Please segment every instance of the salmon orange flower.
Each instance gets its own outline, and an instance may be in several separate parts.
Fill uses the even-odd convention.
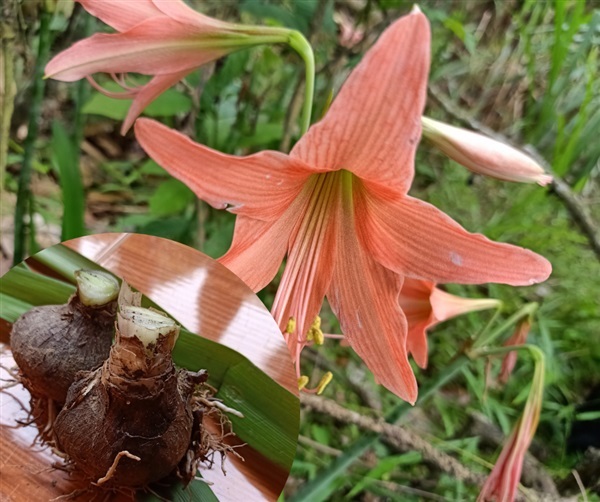
[[[242,48],[265,43],[290,43],[290,30],[281,28],[239,25],[214,19],[193,10],[180,0],[78,0],[86,10],[119,32],[114,34],[96,34],[75,44],[52,59],[46,67],[46,76],[68,82],[86,78],[99,90],[110,97],[134,100],[122,127],[122,133],[127,131],[146,106],[161,94],[200,66]],[[124,90],[117,94],[103,89],[90,76],[99,72],[109,73]],[[133,87],[126,82],[124,75],[131,72],[154,76],[147,84]]]
[[[428,354],[427,330],[442,322],[463,314],[497,307],[502,303],[495,299],[473,299],[456,296],[437,288],[433,282],[405,277],[399,297],[399,304],[406,317],[408,325],[407,342],[407,350],[413,357],[420,368],[427,368]]]
[[[244,157],[226,155],[193,142],[185,136],[149,119],[140,119],[135,124],[136,137],[150,156],[214,207],[238,214],[231,248],[220,260],[257,292],[275,277],[286,255],[287,261],[273,306],[274,315],[286,337],[299,372],[299,357],[326,295],[339,320],[344,337],[385,387],[413,404],[417,397],[417,383],[407,357],[407,321],[398,301],[404,277],[420,278],[439,283],[474,283],[495,282],[527,286],[547,279],[552,267],[543,257],[519,247],[492,242],[482,235],[470,233],[438,209],[407,194],[414,175],[414,159],[421,132],[421,117],[425,103],[430,51],[430,29],[426,17],[417,9],[390,26],[350,75],[324,118],[310,128],[288,155],[270,150]],[[296,329],[290,334],[288,323]]]

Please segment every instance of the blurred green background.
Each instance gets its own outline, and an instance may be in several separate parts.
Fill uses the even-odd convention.
[[[528,288],[501,286],[447,286],[449,292],[472,297],[488,296],[504,300],[506,317],[531,300],[541,303],[529,339],[547,355],[545,403],[523,482],[537,488],[525,496],[535,501],[542,492],[599,501],[600,454],[566,451],[573,420],[598,421],[600,410],[581,412],[576,408],[600,382],[600,250],[597,223],[600,219],[600,2],[571,0],[539,1],[426,1],[419,4],[432,24],[432,58],[427,115],[456,125],[491,130],[542,156],[561,181],[550,188],[506,183],[471,174],[424,143],[418,149],[416,180],[410,193],[435,204],[471,231],[481,232],[493,239],[525,246],[549,258],[555,270],[548,282]],[[41,79],[43,60],[93,32],[110,29],[67,1],[60,1],[54,14],[46,13],[42,2],[3,0],[1,145],[7,167],[2,169],[1,226],[2,273],[10,267],[14,250],[27,255],[51,244],[89,233],[127,231],[153,234],[186,243],[216,258],[229,249],[235,216],[197,201],[191,191],[146,157],[130,131],[124,138],[118,133],[129,104],[100,95],[85,81],[69,84]],[[289,150],[298,136],[303,79],[302,64],[297,55],[284,47],[268,46],[237,53],[199,70],[156,100],[145,113],[222,152],[243,155],[265,149]],[[300,443],[284,500],[473,500],[479,489],[423,460],[421,452],[398,449],[378,440],[359,448],[366,435],[356,424],[345,425],[307,408],[303,412]],[[506,387],[495,383],[500,360],[464,365],[423,404],[405,412],[402,422],[406,428],[440,450],[454,456],[472,472],[486,474],[523,407],[533,369],[528,357],[520,357],[515,372]],[[413,2],[398,0],[239,0],[191,2],[202,12],[221,19],[285,26],[301,30],[314,46],[317,69],[316,94],[313,116],[316,121],[353,66],[388,24],[411,9]],[[335,375],[324,396],[366,416],[381,417],[399,404],[396,397],[375,384],[372,376],[351,349],[330,341],[318,350],[306,349],[302,373],[318,377],[328,370]],[[416,372],[422,389],[439,379],[468,341],[493,315],[479,312],[443,324],[430,333],[430,367]],[[25,213],[24,237],[15,242],[14,211],[18,200]],[[324,306],[324,332],[340,332],[336,321]],[[31,167],[30,191],[17,189],[27,165]],[[259,295],[269,306],[277,286],[274,282]],[[582,229],[581,214],[592,225]],[[581,488],[571,470],[581,477]]]

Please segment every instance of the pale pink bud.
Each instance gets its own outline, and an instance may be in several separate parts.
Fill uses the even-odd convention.
[[[423,136],[430,140],[445,154],[450,158],[473,172],[508,181],[531,183],[537,183],[543,187],[552,181],[552,176],[548,175],[540,165],[530,157],[515,148],[483,135],[436,121],[426,117],[422,117],[422,128]]]

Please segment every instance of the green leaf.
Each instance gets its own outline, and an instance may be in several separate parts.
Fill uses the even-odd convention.
[[[464,43],[465,47],[471,55],[475,52],[475,39],[472,33],[467,31],[465,27],[461,22],[454,18],[446,18],[443,23],[445,27],[452,31],[460,40]]]
[[[10,323],[14,323],[22,313],[31,309],[34,305],[23,301],[19,299],[1,292],[0,293],[0,317]]]
[[[268,144],[276,140],[280,140],[283,134],[283,127],[281,123],[269,123],[258,125],[255,135],[242,137],[238,145],[241,148],[248,148]]]
[[[316,441],[321,444],[328,445],[330,444],[330,440],[331,438],[329,429],[323,426],[317,425],[318,424],[313,424],[310,429],[311,429],[312,438]]]
[[[180,181],[175,179],[169,179],[159,185],[149,201],[150,212],[154,215],[159,216],[168,216],[181,213],[186,207],[195,200],[195,195],[187,186]]]
[[[77,156],[69,135],[62,123],[54,121],[52,125],[52,138],[51,142],[52,152],[52,163],[58,174],[62,191],[63,209],[61,240],[69,240],[86,234],[84,219],[85,213],[85,194],[79,166],[76,162]]]
[[[399,466],[404,465],[412,465],[417,464],[422,461],[422,456],[419,452],[414,451],[403,454],[385,458],[380,460],[377,465],[366,474],[353,488],[346,496],[346,499],[351,499],[359,494],[375,482],[384,478],[386,475]]]
[[[74,273],[78,270],[84,269],[95,270],[104,270],[99,265],[67,247],[63,245],[56,245],[41,251],[35,255],[35,261],[39,262],[57,273],[67,281],[74,285],[75,283]],[[39,280],[43,280],[43,275],[38,275]]]
[[[136,231],[140,233],[164,238],[187,244],[191,244],[193,239],[194,224],[194,220],[187,216],[175,216],[165,218],[155,219],[137,227]]]
[[[191,109],[192,103],[191,99],[181,92],[174,89],[168,89],[145,108],[143,114],[152,117],[167,117],[176,115],[187,112]],[[126,116],[131,104],[131,99],[118,99],[110,98],[101,93],[96,90],[82,108],[82,112],[86,114],[93,114],[102,116],[117,120],[123,120]],[[109,90],[118,89],[117,85],[109,84],[104,85]]]
[[[82,113],[98,115],[120,121],[124,120],[131,104],[131,100],[123,100],[110,98],[98,92],[94,92],[82,108]]]
[[[299,426],[299,399],[275,383],[263,372],[249,361],[245,360],[229,368],[226,373],[216,396],[222,398],[228,405],[243,413],[244,418],[230,416],[233,428],[237,435],[265,457],[289,471],[295,455]]]
[[[179,482],[168,487],[160,488],[154,488],[156,495],[151,493],[143,494],[135,498],[141,502],[163,502],[165,499],[173,502],[188,502],[192,501],[213,502],[218,502],[218,498],[214,494],[209,485],[202,481],[198,480],[193,480],[185,489]]]
[[[66,302],[70,295],[74,293],[75,287],[64,282],[32,272],[25,267],[19,266],[12,268],[9,272],[5,274],[0,282],[0,294],[12,297],[26,304],[34,305],[61,304]]]
[[[141,174],[152,176],[169,176],[165,169],[160,166],[152,159],[147,159],[139,168],[140,175]]]

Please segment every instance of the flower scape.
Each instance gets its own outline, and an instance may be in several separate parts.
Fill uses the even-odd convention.
[[[431,36],[428,18],[417,8],[391,24],[351,72],[322,119],[307,128],[290,152],[264,151],[248,156],[229,155],[195,142],[183,134],[151,119],[139,118],[134,124],[135,136],[149,156],[211,206],[237,215],[231,248],[218,260],[257,292],[272,282],[285,264],[271,310],[287,342],[302,391],[321,394],[332,376],[328,372],[314,388],[301,370],[301,353],[308,346],[319,346],[328,338],[342,338],[361,358],[379,383],[407,402],[416,403],[419,389],[409,356],[423,369],[428,365],[427,329],[460,314],[501,306],[494,299],[464,299],[447,293],[437,285],[498,283],[525,287],[547,280],[553,267],[545,258],[529,250],[472,233],[432,205],[408,194],[415,176],[415,156],[422,135],[440,151],[472,171],[508,181],[547,184],[552,180],[536,162],[516,149],[495,140],[423,117],[427,94]],[[122,131],[126,131],[150,101],[199,66],[243,47],[294,40],[290,32],[226,23],[203,16],[178,1],[147,0],[129,3],[117,13],[115,1],[79,0],[88,11],[115,28],[120,33],[92,35],[54,58],[45,69],[48,76],[69,82],[86,77],[98,88],[91,74],[106,72],[125,89],[121,97],[134,98]],[[536,384],[525,410],[480,498],[512,500],[516,494],[523,456],[537,427],[544,376],[536,369]],[[319,316],[325,297],[339,321],[342,334],[323,333]],[[125,80],[128,72],[153,75],[149,83],[132,89]],[[100,378],[91,375],[80,389]],[[122,462],[137,463],[128,455]]]

